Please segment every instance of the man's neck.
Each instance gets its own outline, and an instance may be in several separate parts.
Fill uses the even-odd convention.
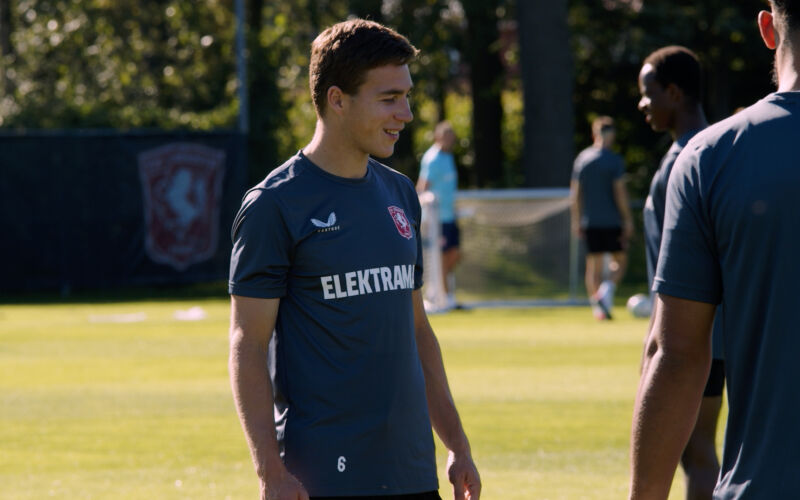
[[[676,117],[675,127],[670,132],[673,140],[676,140],[688,132],[694,130],[699,130],[707,127],[708,125],[705,115],[700,105],[698,104],[693,109],[678,113]]]
[[[333,175],[345,178],[357,179],[362,178],[366,175],[369,156],[361,151],[354,149],[351,142],[345,137],[341,137],[336,132],[335,127],[327,127],[322,120],[318,120],[316,126],[315,133],[310,143],[303,149],[303,153],[316,165],[323,170]]]
[[[775,69],[777,73],[778,81],[778,92],[800,91],[800,34],[795,34],[794,39],[790,41],[783,41],[776,53]]]

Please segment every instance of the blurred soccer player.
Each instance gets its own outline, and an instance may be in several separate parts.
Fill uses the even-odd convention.
[[[426,317],[421,296],[422,256],[419,236],[420,204],[411,180],[369,157],[390,157],[404,125],[413,119],[407,99],[412,86],[408,65],[418,52],[404,37],[378,23],[357,19],[329,27],[313,41],[310,65],[311,89],[318,120],[310,143],[246,194],[234,224],[229,290],[232,296],[229,366],[235,401],[260,482],[262,499],[297,500],[328,497],[439,500],[432,425],[449,451],[448,473],[456,499],[479,499],[480,482],[466,437],[450,393],[437,340]]]
[[[661,241],[668,179],[678,155],[692,137],[708,125],[701,105],[702,93],[702,74],[700,64],[695,54],[688,49],[678,46],[669,46],[655,51],[646,58],[639,74],[638,83],[641,95],[639,109],[646,115],[646,120],[655,131],[669,133],[674,141],[663,159],[652,180],[643,213],[648,280],[652,287]],[[719,462],[717,456],[715,442],[724,384],[724,363],[721,358],[721,331],[714,335],[714,358],[695,427],[680,460],[686,476],[686,499],[699,500],[711,499],[719,472]]]
[[[595,317],[599,319],[611,319],[614,289],[624,275],[627,265],[627,245],[633,231],[633,227],[624,177],[624,164],[622,158],[611,150],[615,137],[614,121],[609,117],[601,115],[592,122],[593,144],[581,152],[575,159],[571,184],[572,205],[571,210],[573,231],[585,240],[587,250],[585,284]],[[604,281],[606,254],[611,256],[608,279]]]
[[[452,151],[457,138],[449,122],[443,121],[436,126],[434,133],[434,144],[423,154],[419,177],[417,183],[417,190],[420,194],[425,191],[432,191],[438,204],[442,238],[441,253],[443,281],[445,291],[448,295],[448,307],[455,306],[454,291],[448,279],[460,259],[460,238],[455,213],[455,197],[458,186],[458,180],[457,171]]]
[[[662,245],[655,279],[656,303],[634,414],[631,446],[632,462],[631,499],[667,499],[674,471],[695,424],[711,362],[711,329],[717,303],[724,306],[717,320],[723,321],[723,346],[729,401],[729,412],[721,471],[713,496],[718,499],[761,499],[796,498],[800,489],[800,425],[800,404],[796,383],[800,378],[800,337],[797,333],[797,284],[800,280],[800,267],[795,264],[800,251],[800,233],[797,229],[797,201],[800,197],[800,157],[797,144],[800,133],[800,0],[771,0],[771,12],[761,11],[757,22],[766,47],[775,50],[775,73],[779,89],[750,107],[698,133],[678,156],[668,186]]]

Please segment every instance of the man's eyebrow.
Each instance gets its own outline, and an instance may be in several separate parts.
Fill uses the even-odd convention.
[[[383,90],[378,93],[380,95],[404,95],[411,92],[413,90],[413,86],[407,89],[389,89]]]

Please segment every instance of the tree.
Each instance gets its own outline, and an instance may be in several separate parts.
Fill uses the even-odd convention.
[[[572,99],[573,78],[567,19],[567,0],[557,0],[545,2],[532,2],[520,1],[517,5],[520,39],[520,54],[525,108],[523,168],[527,186],[566,186],[569,182],[571,167],[574,154],[573,133],[574,125]]]
[[[467,23],[466,36],[466,58],[470,65],[470,78],[473,108],[472,132],[475,161],[476,183],[478,187],[498,186],[503,178],[503,166],[504,162],[501,137],[502,115],[501,93],[503,85],[503,68],[499,57],[497,0],[462,0]]]

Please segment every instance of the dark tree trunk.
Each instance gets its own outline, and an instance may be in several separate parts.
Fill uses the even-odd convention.
[[[462,2],[467,20],[467,60],[471,64],[470,73],[473,108],[473,144],[475,155],[475,165],[476,183],[478,187],[499,186],[503,178],[503,157],[501,133],[502,115],[501,93],[503,81],[503,69],[498,51],[498,21],[496,13],[497,0],[470,0]]]
[[[12,31],[11,20],[11,0],[0,0],[0,57],[4,58],[12,53],[11,36]],[[5,64],[0,64],[0,91],[5,95],[11,92],[11,86],[6,76]]]
[[[521,1],[517,3],[519,27],[521,69],[525,104],[523,168],[527,185],[535,187],[568,186],[574,153],[573,139],[574,127],[572,94],[573,86],[572,60],[567,22],[567,0]]]
[[[248,176],[250,185],[258,182],[285,159],[276,157],[278,150],[274,133],[282,124],[278,123],[279,117],[285,116],[279,90],[277,86],[275,76],[279,69],[274,65],[273,58],[269,56],[270,47],[260,46],[259,35],[263,27],[263,12],[264,0],[248,0],[247,8],[248,71],[250,88],[249,111],[250,122],[247,140],[248,148]]]

